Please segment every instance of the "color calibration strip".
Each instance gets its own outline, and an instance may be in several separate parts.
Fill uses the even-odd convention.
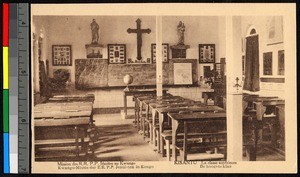
[[[17,64],[18,66],[17,70],[18,80],[17,86],[18,90],[18,124],[18,173],[26,174],[30,173],[30,117],[29,102],[30,98],[29,94],[30,86],[30,81],[29,77],[30,71],[30,61],[29,57],[30,47],[29,43],[30,39],[29,34],[29,25],[30,27],[29,19],[30,15],[29,10],[29,3],[18,3],[17,6],[17,56],[18,60]]]
[[[18,7],[16,3],[9,3],[9,136],[10,168],[10,173],[18,173],[18,105],[18,50],[18,28],[17,17]]]
[[[10,173],[10,162],[9,155],[10,157],[9,146],[9,4],[7,3],[3,3],[3,155],[4,159],[3,167],[4,173]]]

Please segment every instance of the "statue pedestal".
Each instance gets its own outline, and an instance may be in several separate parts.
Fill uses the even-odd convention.
[[[180,59],[183,58],[185,59],[186,57],[186,50],[191,47],[188,45],[173,45],[172,47],[171,45],[172,53],[172,58]]]
[[[102,46],[104,45],[98,44],[86,44],[85,46],[87,54],[87,58],[101,58],[103,57],[103,53],[102,51],[104,47]]]

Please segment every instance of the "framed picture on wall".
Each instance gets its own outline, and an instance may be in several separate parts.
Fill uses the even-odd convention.
[[[169,56],[169,44],[165,43],[163,43],[162,46],[162,55],[163,59],[162,57],[163,62],[168,62]],[[156,44],[152,43],[151,46],[151,57],[152,63],[156,63]]]
[[[281,16],[274,16],[272,17],[268,17],[267,23],[266,27],[267,25],[267,45],[275,45],[279,43],[283,43],[283,17]]]
[[[199,63],[214,63],[215,61],[215,44],[199,44]]]
[[[263,53],[263,75],[272,75],[272,52],[265,52],[267,53]]]
[[[222,70],[221,64],[222,65],[221,63],[215,63],[215,67],[214,65],[215,71],[214,73],[215,81],[221,81],[222,79],[222,77],[224,74]]]
[[[108,47],[108,58],[109,64],[122,64],[126,63],[126,44],[109,44],[107,45]]]
[[[71,45],[52,45],[52,65],[55,66],[72,66],[72,54]]]
[[[284,65],[284,50],[279,50],[278,53],[278,75],[284,75],[284,70],[285,72]]]

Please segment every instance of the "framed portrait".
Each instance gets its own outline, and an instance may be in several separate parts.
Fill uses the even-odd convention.
[[[215,61],[215,44],[199,44],[199,63],[214,63]]]
[[[126,63],[126,44],[108,44],[108,58],[109,64],[122,64]]]
[[[72,52],[71,45],[52,45],[52,65],[55,66],[72,66]]]
[[[163,43],[162,46],[162,53],[163,59],[162,57],[163,62],[168,62],[169,56],[169,44],[165,43]],[[152,43],[151,46],[151,57],[152,63],[156,63],[156,44]]]

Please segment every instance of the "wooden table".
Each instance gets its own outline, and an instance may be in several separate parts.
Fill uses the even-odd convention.
[[[170,119],[167,119],[167,113],[171,113],[188,112],[225,112],[225,110],[217,106],[211,106],[201,105],[197,105],[190,103],[192,104],[186,104],[185,106],[179,107],[173,107],[175,106],[168,107],[164,107],[156,108],[155,111],[157,112],[159,120],[159,138],[160,142],[159,143],[160,147],[159,150],[162,150],[163,148],[163,141],[161,136],[160,136],[163,131],[165,130],[164,123],[168,121]]]
[[[42,115],[48,114],[48,117],[51,116],[58,111],[60,111],[63,113],[70,113],[70,115],[75,114],[82,111],[87,111],[91,112],[90,117],[91,124],[94,120],[93,119],[93,103],[91,102],[60,102],[56,103],[54,102],[50,102],[48,103],[38,104],[34,106],[34,109],[35,115],[40,115],[38,114],[43,113]]]
[[[174,98],[174,96],[170,94],[165,94],[165,95],[161,97],[157,97],[156,95],[142,95],[138,94],[140,95],[134,95],[135,103],[135,122],[137,125],[138,131],[140,128],[140,117],[142,116],[144,107],[147,109],[147,103],[145,104],[144,100],[153,100],[151,101],[158,99]],[[177,95],[176,98],[179,98]]]
[[[226,120],[226,112],[208,113],[203,114],[203,113],[198,112],[196,113],[181,114],[175,113],[168,113],[169,118],[172,120],[172,155],[174,159],[174,161],[177,161],[176,148],[177,136],[175,135],[179,132],[177,131],[179,126],[183,126],[185,130],[186,129],[185,124],[186,126],[185,122],[189,121],[190,122],[195,121],[199,121],[218,120]]]
[[[76,154],[78,157],[80,152],[79,147],[87,155],[88,153],[88,145],[90,141],[88,137],[88,129],[91,123],[92,119],[92,103],[88,102],[83,102],[79,104],[71,102],[69,103],[51,103],[39,104],[34,107],[34,117],[35,139],[35,145],[37,149],[43,147],[55,147],[76,146]],[[44,132],[50,132],[49,135]],[[69,136],[65,135],[67,134],[72,134]],[[65,136],[69,138],[61,138]]]
[[[285,104],[284,100],[277,97],[264,97],[256,95],[244,94],[243,97],[243,106],[244,112],[247,110],[250,117],[252,117],[252,122],[254,126],[254,153],[249,160],[254,161],[256,161],[256,156],[257,152],[258,144],[262,144],[263,130],[265,122],[266,124],[266,119],[274,119],[274,122],[278,122],[277,117],[275,110],[275,106],[280,106]],[[275,128],[272,128],[271,137],[272,140],[271,147],[272,148],[276,147],[277,137],[276,138],[276,133],[277,133]],[[265,113],[267,113],[272,116],[266,116]],[[271,126],[276,127],[276,124]]]
[[[182,102],[187,100],[186,99],[179,96],[174,96],[170,95],[172,96],[153,97],[155,98],[144,99],[141,104],[141,109],[145,108],[146,114],[144,117],[145,118],[140,121],[142,121],[143,133],[145,133],[145,121],[146,119],[149,120],[149,113],[152,112],[150,105],[151,103],[156,104],[166,104],[164,105],[178,104],[178,102]],[[153,104],[152,108],[154,106]],[[151,138],[150,139],[151,141]]]
[[[50,99],[46,102],[90,102],[94,103],[95,98],[94,94],[88,94],[84,95],[56,95],[51,98],[48,98]]]
[[[124,108],[124,112],[126,118],[127,115],[127,96],[132,96],[136,94],[156,94],[156,89],[145,89],[137,90],[133,89],[135,90],[123,90],[123,94]],[[163,94],[166,94],[168,90],[164,89],[163,90]]]
[[[192,104],[197,105],[203,105],[203,103],[197,102],[187,99],[185,99],[181,97],[176,97],[172,98],[168,98],[161,100],[154,100],[148,101],[150,100],[145,100],[144,103],[146,106],[146,119],[150,119],[149,116],[150,111],[152,113],[151,124],[152,130],[150,130],[150,139],[151,143],[155,142],[155,131],[154,127],[158,124],[158,121],[156,121],[157,116],[156,113],[156,108],[169,107],[177,107],[184,106]],[[144,120],[143,122],[145,122]],[[159,145],[158,146],[159,148]]]

